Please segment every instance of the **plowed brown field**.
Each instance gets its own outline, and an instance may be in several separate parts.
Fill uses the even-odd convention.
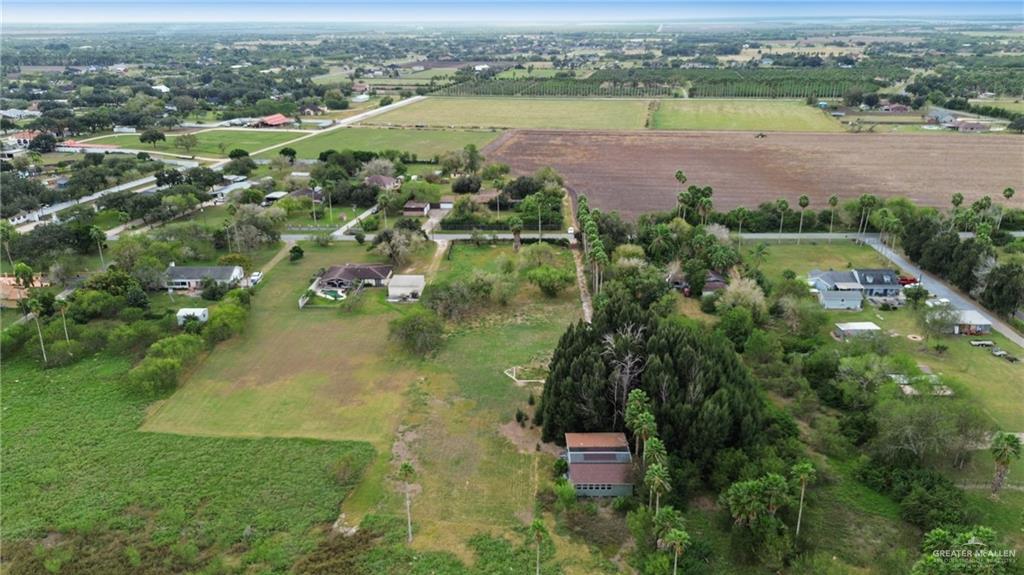
[[[962,192],[967,204],[987,194],[1002,203],[1001,191],[1008,186],[1024,191],[1024,137],[1005,135],[939,135],[770,133],[765,139],[748,132],[622,132],[519,130],[508,132],[484,148],[487,159],[507,163],[518,173],[527,173],[548,165],[558,170],[574,193],[587,195],[593,207],[618,211],[630,220],[642,213],[673,208],[679,187],[673,176],[679,168],[687,174],[690,184],[713,186],[715,209],[724,210],[741,205],[753,207],[763,202],[785,197],[793,206],[802,193],[811,197],[810,209],[821,210],[830,194],[838,194],[842,203],[867,192],[881,196],[904,196],[921,205],[947,207],[952,193]],[[1011,203],[1024,207],[1024,193],[1018,193]]]

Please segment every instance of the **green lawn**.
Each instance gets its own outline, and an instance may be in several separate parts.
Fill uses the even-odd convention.
[[[834,119],[816,108],[808,106],[802,101],[789,100],[711,99],[661,100],[651,119],[651,128],[670,130],[721,130],[766,131],[836,132],[843,131],[842,126]]]
[[[759,266],[769,280],[778,281],[782,279],[784,271],[788,269],[796,273],[799,279],[806,279],[806,274],[813,269],[830,270],[844,270],[856,267],[887,267],[891,265],[871,248],[848,241],[835,241],[831,243],[820,240],[809,241],[804,239],[799,245],[787,239],[787,243],[763,242],[767,247],[767,255],[764,262]],[[742,247],[745,261],[752,261],[751,253],[759,242],[744,240]]]
[[[115,145],[149,151],[167,152],[176,154],[224,157],[233,149],[240,148],[251,152],[300,137],[302,133],[247,130],[226,130],[212,130],[195,134],[198,141],[197,146],[187,153],[184,149],[174,146],[175,138],[180,134],[166,134],[166,141],[158,142],[154,150],[153,145],[140,143],[138,134],[120,134],[98,138],[94,143]],[[221,151],[221,144],[225,146]]]
[[[138,427],[155,397],[133,395],[120,386],[131,363],[125,358],[101,356],[84,359],[72,366],[44,371],[27,359],[4,360],[4,470],[0,483],[4,505],[5,559],[25,540],[38,540],[50,534],[47,548],[29,543],[19,556],[48,562],[48,571],[77,556],[74,547],[58,543],[80,536],[93,542],[92,559],[109,568],[126,564],[131,553],[139,552],[144,565],[174,560],[181,571],[193,571],[211,556],[205,549],[249,567],[251,572],[285,572],[297,556],[310,548],[317,538],[311,527],[335,520],[338,506],[352,485],[338,483],[331,472],[344,456],[353,457],[355,475],[373,457],[373,450],[366,443],[326,442],[307,439],[232,439],[138,432]]]
[[[370,151],[397,150],[411,152],[422,158],[428,158],[451,151],[461,149],[469,143],[482,147],[499,135],[490,131],[400,129],[362,128],[342,128],[297,142],[292,146],[301,158],[316,158],[321,152],[329,149],[342,150],[348,149]],[[263,153],[262,157],[272,157],[277,155],[277,149]]]
[[[453,98],[431,97],[424,100],[366,120],[366,124],[411,126],[420,125],[439,127],[545,128],[558,129],[601,129],[612,130],[639,129],[644,128],[649,101],[645,100],[630,100],[515,98]]]
[[[1013,112],[1024,113],[1024,101],[1018,98],[1016,99],[973,99],[970,103],[974,105],[983,106],[992,106],[1002,108]]]

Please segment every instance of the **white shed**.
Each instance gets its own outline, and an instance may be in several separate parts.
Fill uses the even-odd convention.
[[[836,323],[835,335],[841,339],[876,333],[880,333],[881,328],[872,322],[849,322],[845,323]]]
[[[405,302],[418,300],[425,286],[425,277],[422,275],[394,275],[390,280],[388,284],[388,301],[393,302]]]
[[[208,308],[182,308],[177,311],[176,316],[178,326],[183,326],[189,317],[194,317],[201,323],[206,323],[209,318],[209,312]]]

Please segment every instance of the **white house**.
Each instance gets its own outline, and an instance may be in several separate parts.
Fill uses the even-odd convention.
[[[159,84],[152,87],[153,90],[164,94],[168,93],[172,90],[167,86],[162,84]]]
[[[206,323],[209,318],[209,308],[182,308],[177,311],[176,316],[178,326],[183,326],[190,317],[194,317],[201,323]]]
[[[986,317],[976,310],[970,309],[968,310],[958,310],[959,317],[956,323],[953,327],[952,333],[956,335],[980,335],[992,333],[992,323]]]
[[[425,277],[422,275],[393,275],[388,284],[388,302],[408,302],[417,301],[422,293],[425,286]]]
[[[836,323],[834,332],[836,336],[843,340],[864,335],[881,333],[881,328],[872,322],[848,322],[846,323]]]

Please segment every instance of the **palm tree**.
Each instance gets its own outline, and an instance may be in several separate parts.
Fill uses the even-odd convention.
[[[798,204],[801,208],[800,215],[800,220],[798,232],[798,245],[800,244],[801,240],[803,220],[805,211],[809,204],[809,197],[806,195],[802,195],[799,197]]]
[[[105,232],[96,226],[91,226],[89,229],[89,235],[92,240],[96,242],[101,260],[101,265],[104,270],[106,268],[102,248],[103,241],[107,240]]]
[[[677,217],[681,212],[684,219],[685,219],[685,206],[688,205],[691,198],[689,193],[685,190],[682,190],[677,196]],[[687,181],[687,177],[682,170],[678,170],[675,174],[675,179],[679,182],[680,186],[684,186]]]
[[[541,543],[547,532],[545,525],[541,519],[537,518],[532,521],[529,530],[534,541],[536,550],[535,571],[536,575],[540,575]]]
[[[807,485],[815,480],[815,469],[809,461],[804,461],[794,465],[791,469],[791,473],[794,479],[800,482],[800,495],[798,517],[796,525],[795,536],[798,538],[800,532],[804,502],[805,490]]]
[[[657,437],[652,437],[646,442],[643,457],[645,465],[649,466],[657,464],[658,465],[667,465],[667,452],[664,443]]]
[[[710,196],[704,196],[699,199],[698,205],[701,215],[701,221],[702,225],[705,225],[708,217],[712,209],[713,205],[712,200]]]
[[[39,320],[42,310],[42,305],[37,299],[33,298],[27,301],[28,310],[33,314],[36,326],[43,357],[44,363],[48,363],[43,337],[41,332],[41,328]]]
[[[1008,187],[1003,190],[1002,194],[1005,199],[1009,202],[1015,194],[1015,190],[1011,187]],[[997,231],[1000,228],[1003,217],[1004,211],[1003,207],[1001,205],[1000,210],[999,218],[996,227]]]
[[[673,570],[673,575],[678,575],[678,560],[680,556],[689,545],[690,541],[690,536],[684,529],[676,528],[669,531],[662,540],[672,548],[674,553]]]
[[[650,491],[654,495],[655,503],[655,514],[660,508],[660,498],[662,493],[666,493],[671,490],[671,481],[667,468],[663,465],[654,463],[648,468],[645,477],[645,483]]]
[[[517,215],[513,215],[507,221],[510,231],[513,233],[514,239],[513,247],[515,252],[518,252],[521,246],[521,233],[523,229],[523,220]]]
[[[951,197],[951,203],[953,207],[951,219],[951,225],[950,229],[952,230],[955,224],[956,216],[959,208],[962,204],[964,200],[964,197],[962,193],[956,192]]]
[[[782,239],[781,235],[783,227],[785,212],[789,209],[789,205],[787,200],[783,199],[779,199],[776,203],[776,208],[779,212],[780,216],[779,235],[779,243],[782,244]]]
[[[650,406],[650,400],[645,391],[641,389],[633,389],[628,395],[624,417],[626,427],[631,431],[634,436],[634,456],[639,457],[639,447],[640,435],[638,429],[638,423],[641,413],[649,412]]]
[[[54,306],[55,310],[59,311],[61,315],[63,324],[63,328],[65,333],[67,343],[70,344],[69,332],[67,328],[65,311],[68,306],[67,300],[58,299],[54,299]]]
[[[830,219],[829,238],[828,243],[831,243],[832,239],[831,234],[833,233],[834,219],[836,208],[839,202],[839,196],[834,194],[829,197],[828,202],[829,207],[830,205]]]
[[[648,411],[644,411],[637,416],[636,427],[635,433],[639,434],[643,445],[644,451],[646,451],[648,440],[656,435],[657,431],[656,422],[654,416]]]
[[[411,516],[410,483],[415,477],[415,470],[409,462],[403,462],[400,467],[398,474],[399,478],[404,484],[405,500],[405,504],[407,516],[407,541],[411,544],[413,537],[412,533]]]
[[[744,220],[749,216],[749,212],[746,208],[741,206],[735,209],[734,211],[738,224],[738,237],[739,247],[742,247],[742,224]]]
[[[1021,452],[1022,448],[1020,439],[1017,435],[1003,432],[999,432],[993,438],[990,450],[995,461],[995,474],[993,479],[991,497],[998,498],[998,495],[1004,484],[1009,471],[1010,464],[1013,460],[1021,458]]]
[[[768,254],[768,247],[765,242],[761,242],[756,244],[749,257],[755,269],[758,269],[766,261]]]
[[[15,264],[10,251],[10,242],[19,234],[13,224],[6,220],[4,220],[0,222],[0,241],[2,241],[12,269],[12,274]]]

